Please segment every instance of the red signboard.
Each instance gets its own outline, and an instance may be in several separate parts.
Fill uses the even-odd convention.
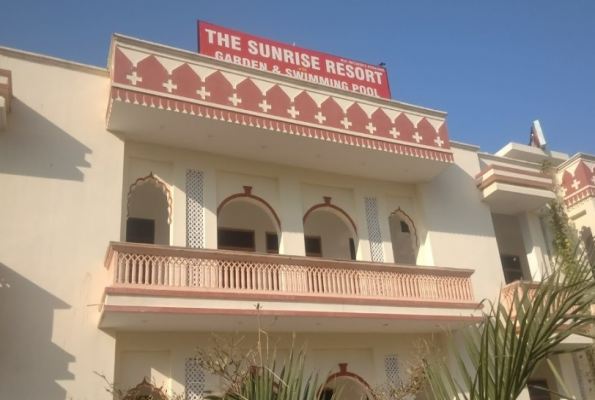
[[[378,97],[390,98],[390,91],[388,83],[386,69],[382,67],[358,62],[257,37],[207,23],[198,20],[198,33],[199,53],[226,61],[259,69],[294,77],[315,83],[339,88]]]

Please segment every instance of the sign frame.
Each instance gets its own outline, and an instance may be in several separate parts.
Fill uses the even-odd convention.
[[[232,63],[296,78],[309,82],[375,97],[387,99],[392,99],[387,71],[385,67],[365,63],[260,37],[198,20],[197,27],[198,53],[207,56]]]

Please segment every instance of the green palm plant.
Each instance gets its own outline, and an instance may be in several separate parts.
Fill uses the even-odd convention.
[[[595,303],[595,280],[586,253],[574,254],[573,262],[564,261],[564,268],[555,268],[541,282],[534,284],[521,282],[516,290],[504,302],[501,294],[495,303],[484,301],[487,310],[481,323],[462,331],[464,349],[454,355],[454,368],[443,358],[435,357],[424,361],[429,390],[436,400],[514,400],[520,395],[534,372],[543,363],[548,363],[563,389],[568,392],[549,357],[566,352],[559,345],[572,334],[592,338],[588,330],[595,322],[590,306]],[[558,393],[549,391],[563,398],[570,397],[569,393]],[[580,351],[590,346],[571,350]],[[451,341],[455,341],[453,335],[449,334]]]
[[[276,349],[274,349],[270,357],[267,357],[262,366],[253,367],[242,383],[235,387],[230,387],[224,399],[245,400],[313,400],[317,399],[317,391],[318,376],[315,374],[311,375],[306,378],[304,372],[306,348],[304,345],[296,354],[292,348],[278,376],[275,372],[276,368]]]

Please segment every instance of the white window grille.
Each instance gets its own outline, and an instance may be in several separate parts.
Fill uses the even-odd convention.
[[[378,211],[377,198],[373,198],[365,197],[365,204],[366,217],[369,241],[370,245],[372,261],[375,262],[384,262],[384,252],[383,250],[381,233],[378,215]]]
[[[399,370],[399,366],[398,357],[393,355],[385,356],[385,370],[386,374],[387,382],[392,385],[397,385],[400,383]]]
[[[204,248],[205,243],[204,212],[204,199],[203,201],[204,187],[203,183],[204,181],[203,172],[190,170],[186,173],[186,219],[187,241],[187,247],[196,248]]]
[[[185,365],[185,392],[186,400],[201,400],[203,397],[205,389],[205,373],[198,363],[196,358],[187,358]]]

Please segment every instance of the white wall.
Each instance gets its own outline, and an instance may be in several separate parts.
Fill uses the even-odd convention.
[[[126,142],[126,165],[136,165],[142,159],[146,165],[135,173],[127,172],[129,178],[158,169],[172,188],[174,203],[172,229],[172,245],[185,246],[186,230],[185,188],[186,170],[198,170],[204,173],[206,248],[217,248],[216,231],[217,223],[217,208],[227,197],[244,193],[244,186],[252,186],[252,194],[262,199],[271,206],[280,219],[282,232],[280,247],[280,254],[305,255],[303,215],[312,207],[323,204],[325,196],[331,197],[331,204],[341,209],[354,221],[357,231],[357,259],[370,260],[365,211],[363,202],[366,195],[379,198],[379,221],[381,226],[386,262],[392,262],[392,253],[388,219],[387,199],[392,199],[391,206],[398,205],[393,199],[405,199],[402,203],[413,215],[417,215],[411,209],[415,200],[414,186],[359,178],[269,164],[185,150],[134,142]],[[169,182],[166,164],[174,171]],[[272,218],[267,208],[260,207]],[[416,224],[424,225],[420,217]],[[349,247],[347,251],[345,258],[349,258]]]
[[[294,349],[299,350],[303,345],[307,345],[306,376],[313,372],[319,372],[319,386],[328,374],[339,372],[339,363],[347,363],[347,370],[362,377],[371,387],[375,388],[386,382],[385,363],[385,356],[397,356],[399,361],[400,378],[405,380],[407,376],[406,369],[418,354],[416,344],[421,340],[431,341],[436,338],[428,334],[348,334],[311,333],[296,335]],[[159,383],[165,382],[164,388],[177,393],[183,392],[185,384],[185,358],[197,357],[196,348],[213,348],[213,336],[205,333],[175,333],[131,332],[117,334],[117,381],[122,383],[123,388],[134,386],[142,381],[143,377],[149,373],[155,374],[152,378]],[[294,339],[291,334],[269,334],[268,339],[271,350],[278,341],[278,368],[280,369]],[[235,339],[243,338],[238,348],[245,351],[256,346],[256,336],[251,333],[238,333]],[[221,383],[218,377],[207,374],[206,381],[206,389],[212,393],[220,391]],[[213,334],[228,340],[232,335],[224,332],[217,332]],[[171,375],[165,376],[163,371],[171,371]],[[137,360],[144,360],[143,364]]]
[[[109,84],[107,72],[82,72],[76,68],[64,68],[0,55],[0,67],[12,71],[14,96],[7,129],[0,134],[0,282],[0,399],[67,398],[109,399],[95,370],[112,380],[115,352],[115,337],[97,328],[99,315],[98,309],[108,277],[103,262],[109,241],[119,241],[122,216],[123,159],[124,145],[118,136],[104,130]]]
[[[419,193],[427,231],[423,239],[426,260],[431,258],[433,265],[441,267],[464,268],[475,270],[472,280],[476,300],[488,297],[494,299],[504,280],[501,264],[489,207],[479,200],[480,193],[476,186],[474,177],[480,170],[479,160],[475,151],[457,148],[453,149],[456,164],[451,166],[432,181],[418,186]]]

